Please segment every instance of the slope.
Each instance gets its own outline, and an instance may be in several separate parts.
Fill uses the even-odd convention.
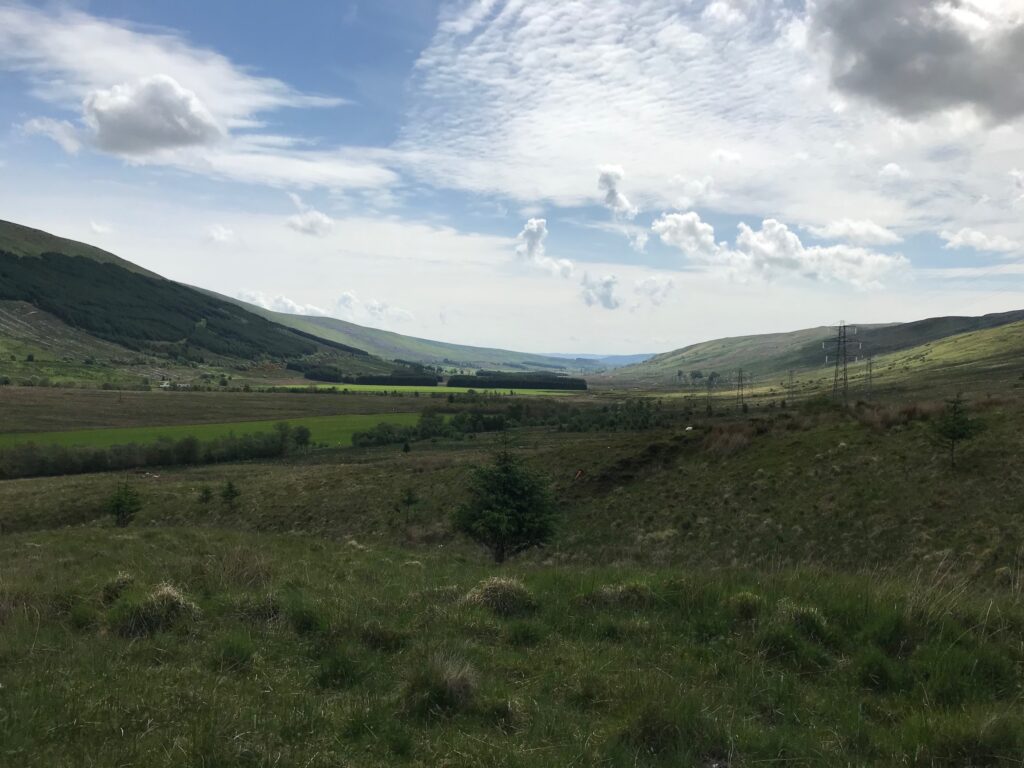
[[[705,375],[716,371],[729,378],[739,368],[754,378],[783,377],[789,369],[800,372],[822,369],[836,332],[834,327],[823,326],[791,332],[727,338],[700,343],[656,356],[643,363],[614,370],[599,378],[606,385],[639,386],[665,388],[678,386],[678,372],[688,375],[698,371]],[[908,350],[961,334],[1001,327],[1024,320],[1024,310],[976,317],[946,316],[905,323],[860,325],[850,337],[854,357],[880,356]]]

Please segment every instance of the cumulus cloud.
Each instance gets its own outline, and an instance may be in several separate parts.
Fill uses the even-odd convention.
[[[86,96],[83,105],[84,118],[92,133],[92,140],[98,148],[108,152],[131,155],[144,154],[160,150],[212,143],[223,137],[222,131],[206,107],[193,92],[183,87],[169,75],[158,74],[129,83],[118,84],[112,88],[93,91]]]
[[[546,255],[545,241],[548,235],[546,218],[530,218],[517,236],[516,254],[520,260],[555,275],[565,278],[571,277],[574,268],[572,262],[566,259],[555,259]]]
[[[656,276],[650,276],[636,282],[634,292],[644,300],[655,306],[659,306],[664,303],[674,288],[674,282],[670,277]]]
[[[290,198],[298,210],[298,213],[294,214],[286,219],[287,226],[300,233],[318,237],[322,237],[331,232],[334,226],[334,220],[326,214],[304,203],[301,197],[293,193],[288,193]]]
[[[21,129],[27,135],[42,135],[48,137],[60,146],[68,154],[77,154],[81,147],[81,141],[75,126],[66,120],[59,120],[43,117],[38,117],[29,120],[22,124]]]
[[[842,240],[861,245],[889,245],[902,242],[902,238],[895,232],[868,219],[857,220],[847,218],[830,222],[824,226],[809,226],[805,228],[816,237],[827,240]]]
[[[377,326],[385,326],[413,322],[415,318],[414,314],[410,311],[372,298],[365,301],[361,300],[355,292],[344,292],[337,301],[336,307],[341,318],[352,322]]]
[[[207,239],[213,242],[222,244],[232,242],[235,238],[235,234],[233,230],[220,224],[215,224],[208,226],[205,233]]]
[[[618,286],[618,278],[614,275],[606,275],[593,278],[588,274],[584,274],[581,284],[581,291],[583,299],[587,306],[598,306],[611,310],[617,309],[621,304],[621,299],[615,294]]]
[[[990,236],[977,230],[968,228],[963,228],[957,231],[943,230],[940,234],[941,238],[946,241],[944,248],[951,249],[971,248],[978,251],[995,252],[1012,252],[1021,250],[1021,244],[1002,235]]]
[[[704,261],[710,261],[718,254],[719,248],[715,241],[714,229],[711,225],[702,221],[697,213],[692,212],[664,214],[652,223],[652,231],[659,236],[662,241],[679,249],[688,257]]]
[[[742,280],[756,277],[771,279],[790,273],[810,279],[843,282],[859,288],[878,287],[884,277],[908,264],[904,256],[884,254],[857,247],[842,245],[808,247],[784,224],[774,219],[765,219],[758,230],[740,222],[734,245],[730,247],[727,243],[715,244],[713,227],[700,219],[694,211],[683,214],[666,214],[654,222],[652,228],[665,243],[677,247],[689,258],[723,268],[733,277]]]
[[[631,220],[637,215],[638,210],[619,188],[624,176],[624,171],[620,166],[612,165],[606,165],[599,168],[598,189],[605,193],[604,204],[618,217]]]
[[[1018,2],[995,0],[961,0],[957,2],[937,2],[933,0],[814,0],[808,4],[810,38],[829,54],[831,83],[842,92],[868,99],[899,115],[914,119],[935,111],[970,106],[992,121],[1009,121],[1024,114],[1024,86],[1018,74],[1024,70],[1024,15]]]
[[[713,195],[714,187],[714,180],[710,175],[702,178],[686,178],[677,174],[670,181],[673,191],[677,195],[674,201],[675,207],[682,210],[689,210]]]
[[[391,185],[399,177],[385,165],[384,151],[354,147],[333,149],[309,146],[299,139],[262,132],[266,113],[287,108],[325,108],[346,103],[341,99],[301,93],[277,79],[255,76],[214,51],[193,46],[176,31],[136,28],[125,22],[108,20],[65,8],[39,9],[16,3],[0,3],[0,70],[15,70],[29,81],[32,95],[72,114],[84,126],[77,131],[73,122],[38,117],[25,124],[29,131],[49,136],[72,153],[78,144],[125,156],[135,165],[166,164],[193,173],[245,182],[305,187],[321,186],[342,189],[370,189]]]
[[[330,313],[312,304],[304,304],[293,300],[286,296],[278,295],[271,297],[259,291],[243,291],[236,294],[236,298],[268,310],[290,314],[301,315],[326,316]]]

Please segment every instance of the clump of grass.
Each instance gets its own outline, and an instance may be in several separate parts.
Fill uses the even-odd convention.
[[[406,711],[418,717],[448,716],[466,712],[472,708],[477,694],[478,685],[476,672],[468,661],[450,652],[440,652],[432,655],[424,663],[413,670],[406,683],[403,696]]]
[[[585,605],[608,608],[621,608],[637,610],[649,607],[655,602],[655,596],[648,584],[638,583],[627,583],[614,585],[605,585],[583,597],[580,601]]]
[[[256,650],[253,641],[247,634],[233,633],[220,638],[214,642],[212,657],[212,665],[214,669],[224,672],[237,672],[246,671],[252,668]]]
[[[532,594],[520,580],[508,577],[492,577],[481,582],[466,594],[463,600],[464,604],[482,606],[498,616],[505,617],[519,616],[532,612],[538,607]]]
[[[880,693],[886,693],[902,689],[905,684],[905,676],[901,668],[876,647],[868,647],[853,661],[853,673],[859,685],[870,690]]]
[[[340,648],[334,646],[321,659],[320,667],[315,678],[316,683],[320,688],[341,689],[350,687],[358,681],[362,675],[359,665],[350,655]]]
[[[112,608],[109,617],[111,627],[120,635],[129,637],[150,635],[159,631],[171,629],[199,619],[202,613],[197,605],[186,598],[179,589],[168,583],[159,584],[148,596],[140,598],[125,595]]]
[[[795,628],[801,635],[817,642],[828,642],[830,638],[826,620],[820,611],[816,607],[799,605],[788,599],[784,599],[778,602],[778,613],[781,620]]]
[[[416,603],[443,604],[449,604],[457,602],[463,595],[462,588],[456,585],[443,585],[422,590],[418,592],[413,596]]]
[[[508,643],[513,646],[523,648],[534,647],[542,642],[546,634],[544,626],[537,622],[533,621],[515,621],[507,626],[505,634]]]
[[[329,619],[321,604],[311,602],[296,594],[289,601],[285,608],[285,613],[289,623],[296,633],[303,636],[326,633],[331,625]]]
[[[729,456],[739,452],[749,446],[755,434],[755,428],[745,423],[738,424],[716,425],[708,432],[702,444],[703,450],[709,453],[719,456]]]
[[[69,619],[73,628],[80,631],[92,628],[98,624],[100,619],[99,614],[94,605],[90,602],[79,600],[72,605],[69,612]]]
[[[274,595],[269,593],[262,595],[245,595],[235,601],[233,605],[233,610],[240,618],[250,623],[269,623],[279,618],[283,610],[280,600]]]
[[[101,600],[104,605],[109,605],[113,603],[127,590],[135,583],[134,576],[130,573],[123,571],[119,571],[115,576],[110,579],[103,585],[101,593]]]
[[[360,638],[365,645],[372,649],[388,653],[394,653],[402,649],[408,643],[409,635],[403,631],[385,626],[378,621],[370,621],[360,629]]]
[[[623,728],[618,737],[619,745],[635,755],[651,756],[663,760],[710,760],[728,753],[725,740],[715,723],[711,720],[697,701],[690,697],[673,697],[671,702],[653,701],[644,704],[637,715]]]
[[[726,607],[729,613],[737,620],[743,622],[752,622],[764,612],[765,602],[760,596],[748,591],[743,591],[730,596],[726,602]]]

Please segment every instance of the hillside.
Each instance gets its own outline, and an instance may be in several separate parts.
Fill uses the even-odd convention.
[[[105,251],[7,222],[0,222],[0,305],[2,309],[0,348],[5,351],[2,373],[10,377],[100,379],[120,378],[125,365],[136,366],[134,378],[146,378],[160,373],[152,363],[158,358],[166,366],[214,365],[236,370],[249,365],[308,359],[326,360],[351,374],[388,373],[396,366],[371,357],[364,351],[286,327],[193,288],[159,277]]]
[[[379,357],[466,369],[541,370],[563,373],[587,373],[614,367],[619,364],[614,356],[606,357],[571,358],[457,344],[420,338],[360,325],[331,317],[288,314],[265,309],[231,297],[221,297],[282,325],[329,340],[357,347]]]
[[[786,333],[764,334],[720,339],[696,344],[656,356],[645,362],[611,371],[598,379],[604,385],[639,386],[669,389],[678,385],[678,371],[686,375],[698,371],[705,375],[715,371],[730,381],[739,368],[755,380],[769,378],[783,380],[790,369],[800,373],[824,371],[836,332],[835,327],[823,326]],[[973,317],[947,316],[905,323],[850,326],[850,355],[861,359],[871,355],[877,358],[911,350],[962,334],[1003,327],[1024,320],[1024,310]],[[997,343],[993,346],[981,345],[986,355],[1000,353]]]

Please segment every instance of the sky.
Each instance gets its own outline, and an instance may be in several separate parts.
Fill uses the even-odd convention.
[[[296,0],[0,2],[0,217],[91,243],[176,280],[287,312],[327,315],[420,337],[536,352],[629,353],[665,351],[702,340],[848,322],[884,322],[1024,309],[1024,0]]]

